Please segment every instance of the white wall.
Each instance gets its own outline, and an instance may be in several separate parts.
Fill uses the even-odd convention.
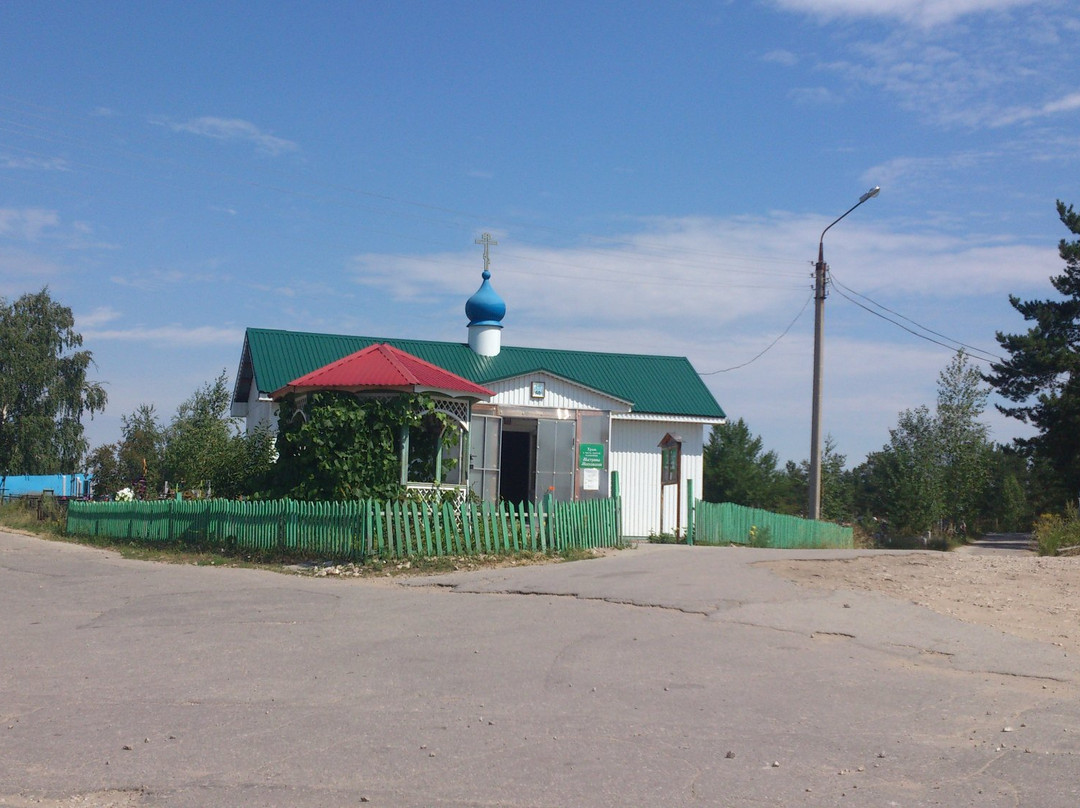
[[[700,498],[703,484],[703,452],[705,427],[701,423],[630,420],[614,417],[611,430],[611,470],[618,472],[623,503],[623,533],[629,537],[646,537],[661,530],[661,455],[658,445],[667,433],[683,437],[682,451],[681,484],[677,504],[673,485],[666,494],[663,527],[665,532],[675,532],[676,506],[680,529],[685,533],[687,516],[686,501],[687,480],[693,481],[695,497]]]
[[[250,387],[246,418],[246,430],[249,434],[261,425],[268,425],[272,433],[276,434],[278,422],[277,415],[277,404],[267,399],[261,398],[257,387],[253,382]]]
[[[628,412],[630,407],[627,403],[543,372],[538,372],[524,376],[506,379],[484,385],[495,393],[490,403],[508,406],[519,406],[552,408],[597,410],[619,412]],[[532,382],[545,382],[545,396],[541,399],[531,398]]]

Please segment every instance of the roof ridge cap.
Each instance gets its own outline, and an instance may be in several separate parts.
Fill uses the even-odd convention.
[[[372,347],[385,357],[398,372],[411,384],[419,384],[419,379],[416,375],[404,362],[398,354],[412,355],[385,342],[380,342]]]

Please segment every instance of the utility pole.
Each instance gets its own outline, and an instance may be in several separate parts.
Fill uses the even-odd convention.
[[[815,312],[811,444],[810,464],[808,481],[809,493],[808,517],[814,520],[820,519],[821,483],[821,438],[820,434],[822,399],[824,316],[824,306],[827,293],[827,268],[823,256],[823,244],[819,241],[819,254],[815,269]]]
[[[826,232],[859,206],[880,193],[880,187],[876,186],[860,197],[858,202],[824,229],[819,240],[819,253],[815,268],[815,317],[813,385],[811,439],[811,452],[808,484],[809,496],[808,517],[814,520],[820,519],[821,493],[821,412],[824,341],[824,305],[827,294],[828,276],[828,267],[823,258],[823,240]]]

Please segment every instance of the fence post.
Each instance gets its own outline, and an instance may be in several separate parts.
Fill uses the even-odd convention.
[[[687,527],[686,542],[688,546],[694,546],[695,512],[694,490],[693,479],[687,479]]]
[[[614,501],[615,525],[615,531],[617,543],[622,545],[623,541],[620,480],[619,471],[611,471],[611,497]]]
[[[555,518],[553,504],[553,495],[550,489],[543,497],[541,501],[545,515],[547,530],[549,548],[553,551],[558,551],[563,549],[558,543],[558,533],[555,522]]]

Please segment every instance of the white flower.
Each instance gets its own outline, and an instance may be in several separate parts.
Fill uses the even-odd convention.
[[[116,492],[114,497],[115,501],[125,501],[123,502],[133,501],[135,498],[133,490],[130,488],[125,488]]]

